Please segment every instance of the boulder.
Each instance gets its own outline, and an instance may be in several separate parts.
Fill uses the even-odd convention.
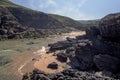
[[[94,65],[93,60],[94,55],[95,55],[93,46],[92,45],[90,41],[86,42],[87,41],[84,42],[83,40],[80,44],[79,42],[76,48],[75,56],[79,62],[80,66],[79,64],[79,69],[82,70],[88,70],[92,69]]]
[[[75,47],[70,47],[66,49],[66,52],[65,52],[68,57],[74,55],[75,55],[75,49],[76,51]]]
[[[67,48],[72,46],[72,43],[68,41],[58,41],[58,42],[53,44],[49,44],[50,50],[49,48],[50,51],[63,50]]]
[[[94,56],[94,62],[98,69],[103,71],[104,70],[112,72],[116,72],[118,68],[119,62],[119,60],[115,57],[113,57],[109,55],[103,55],[99,54],[99,55]]]
[[[67,56],[63,53],[58,53],[57,56],[57,60],[59,60],[61,62],[67,62]]]
[[[55,62],[50,63],[47,67],[48,68],[54,69],[58,69],[58,64]]]

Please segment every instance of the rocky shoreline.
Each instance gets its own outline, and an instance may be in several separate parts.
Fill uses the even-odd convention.
[[[119,70],[120,64],[120,47],[119,38],[120,34],[118,33],[120,21],[120,16],[112,15],[112,16],[109,20],[108,16],[102,19],[99,27],[91,27],[91,28],[86,30],[86,35],[80,36],[75,37],[77,38],[66,38],[66,40],[64,41],[59,41],[55,43],[47,45],[50,47],[49,52],[53,52],[59,51],[59,53],[57,54],[63,53],[60,55],[55,55],[57,56],[59,60],[64,60],[65,63],[66,56],[71,61],[68,63],[71,68],[65,70],[59,73],[55,74],[48,74],[39,70],[35,69],[31,74],[26,74],[23,76],[23,80],[40,80],[38,79],[45,80],[85,80],[119,80],[120,78],[120,68]],[[113,26],[113,23],[115,27],[110,27]],[[113,34],[112,32],[113,30]]]
[[[59,73],[55,74],[48,74],[44,72],[41,73],[41,71],[37,69],[33,70],[32,74],[28,76],[28,74],[26,74],[23,76],[23,80],[25,80],[29,78],[32,78],[29,80],[36,80],[40,79],[47,80],[54,80],[58,79],[63,80],[67,79],[68,80],[75,80],[73,79],[82,80],[99,80],[97,79],[106,80],[114,80],[118,78],[119,78],[119,63],[120,61],[118,56],[114,56],[114,53],[113,55],[108,52],[108,49],[112,46],[110,46],[111,44],[107,42],[100,39],[93,39],[95,38],[87,39],[90,38],[86,35],[82,36],[78,36],[75,38],[68,38],[64,41],[58,41],[57,43],[49,44],[48,46],[50,47],[49,52],[56,53],[54,52],[59,51],[56,56],[57,56],[58,60],[62,62],[66,62],[66,59],[69,58],[70,62],[68,63],[71,68],[69,69],[67,69]],[[52,67],[57,67],[53,65]],[[59,66],[56,64],[55,64],[55,65]],[[99,41],[99,45],[98,43]],[[84,39],[81,39],[82,38]],[[37,72],[34,72],[35,71]]]

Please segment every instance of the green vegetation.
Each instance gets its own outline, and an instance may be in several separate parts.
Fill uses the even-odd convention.
[[[97,20],[81,20],[79,21],[83,26],[88,28],[91,27],[99,27],[99,24],[100,20],[99,19]]]
[[[0,66],[3,66],[9,63],[10,61],[11,63],[11,59],[7,58],[9,57],[4,56],[0,56]]]
[[[14,40],[0,41],[0,80],[20,80],[20,78],[17,78],[19,77],[15,75],[15,71],[17,74],[17,69],[19,68],[15,68],[15,70],[13,71],[10,70],[13,69],[15,67],[19,67],[22,65],[14,65],[14,67],[12,63],[15,59],[17,62],[17,58],[19,58],[19,57],[30,53],[27,52],[31,51],[31,52],[36,49],[41,49],[43,45],[44,46],[47,46],[48,43],[52,43],[53,41],[52,39],[44,38],[41,38],[37,39],[28,39]]]
[[[51,16],[61,22],[71,21],[75,21],[72,19],[67,17],[54,14],[48,14]]]
[[[19,6],[15,4],[10,2],[9,0],[0,0],[0,6],[7,7],[17,7]]]
[[[78,29],[83,30],[85,30],[85,26],[84,28],[81,23],[78,21],[72,19],[68,17],[58,15],[54,14],[48,14],[48,15],[57,20],[66,26]]]

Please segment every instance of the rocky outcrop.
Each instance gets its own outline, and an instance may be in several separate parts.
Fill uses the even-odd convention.
[[[60,41],[58,42],[50,45],[49,43],[50,50],[49,48],[50,51],[63,50],[67,48],[72,46],[71,42],[67,41]]]
[[[117,14],[110,14],[106,16],[101,20],[100,25],[100,31],[101,35],[103,38],[103,39],[115,42],[119,42],[120,40],[120,13],[115,13]]]
[[[64,50],[65,52],[65,56],[66,54],[68,58],[69,56],[70,63],[69,61],[69,65],[73,68],[77,69],[81,71],[92,71],[96,72],[98,71],[102,72],[102,76],[105,76],[118,78],[119,76],[119,69],[120,61],[119,57],[120,59],[120,53],[119,55],[120,49],[120,45],[119,47],[118,43],[104,40],[100,32],[99,33],[99,28],[89,28],[91,29],[87,30],[86,35],[83,36],[79,36],[74,39],[70,38],[67,38],[66,41],[61,41],[64,42],[68,42],[68,43],[70,46],[63,47],[64,44],[60,42],[55,43],[50,45],[50,49],[53,45],[57,44],[57,46],[54,47],[58,47],[58,45],[58,44],[63,46],[62,47],[62,48],[58,49],[53,48],[55,49],[52,51],[60,50]]]
[[[109,15],[102,19],[100,24],[100,28],[93,27],[86,31],[86,35],[82,36],[78,36],[75,38],[68,38],[64,41],[59,41],[55,43],[49,45],[50,49],[51,52],[60,51],[64,51],[64,56],[58,53],[59,56],[61,60],[66,59],[65,55],[66,56],[68,57],[70,61],[69,61],[68,65],[71,66],[72,69],[68,69],[56,74],[47,76],[50,79],[61,79],[63,80],[68,79],[89,80],[97,80],[101,79],[102,80],[106,79],[111,80],[116,80],[116,78],[120,78],[120,68],[119,70],[120,62],[120,50],[119,35],[120,35],[118,31],[119,31],[119,24],[120,26],[119,19],[120,14],[114,14],[110,15]],[[114,78],[115,79],[111,79],[110,77]],[[88,72],[92,72],[90,73],[86,73]],[[85,71],[83,72],[80,71]],[[86,70],[87,72],[85,72]]]
[[[79,69],[82,70],[88,70],[92,68],[93,66],[93,58],[95,54],[96,53],[92,50],[94,50],[91,42],[89,41],[84,41],[84,40],[80,42],[77,44],[75,55],[75,56],[79,62]]]
[[[116,72],[118,69],[119,60],[117,58],[107,55],[96,55],[94,58],[94,62],[99,70],[104,71],[104,70],[112,72]]]
[[[61,62],[67,62],[67,58],[66,54],[62,53],[58,53],[57,56],[57,60]]]
[[[100,35],[100,31],[98,27],[91,27],[87,29],[86,30],[86,38],[90,39],[94,39],[98,37]]]
[[[111,78],[107,77],[103,77],[97,76],[93,74],[86,72],[79,71],[75,69],[67,69],[69,70],[65,70],[59,73],[55,74],[47,74],[38,70],[34,70],[32,74],[31,75],[27,75],[25,76],[29,76],[29,80],[40,80],[38,79],[43,80],[114,80]],[[28,78],[27,77],[23,77],[23,79],[21,80],[28,80]]]

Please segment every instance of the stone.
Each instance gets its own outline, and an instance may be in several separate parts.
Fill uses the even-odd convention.
[[[80,44],[79,42],[76,48],[75,56],[77,59],[80,65],[79,64],[79,69],[82,70],[88,70],[92,69],[94,65],[93,60],[93,58],[95,54],[94,53],[94,49],[91,43],[87,42],[81,42]],[[73,61],[73,63],[74,63],[74,62]]]
[[[104,55],[98,54],[100,55],[95,55],[94,58],[94,62],[98,69],[103,71],[104,70],[112,72],[116,72],[118,70],[119,60],[115,57],[113,57],[109,55]]]
[[[70,55],[74,55],[75,53],[75,49],[76,51],[75,47],[70,47],[66,49],[66,54]]]
[[[47,67],[48,68],[54,69],[58,69],[58,64],[55,62],[50,63]]]
[[[58,53],[57,56],[57,60],[61,62],[67,62],[67,56],[63,53]]]
[[[70,65],[72,68],[79,69],[80,65],[80,63],[76,57],[72,56],[68,58],[70,59]]]
[[[61,72],[54,74],[49,74],[43,73],[45,74],[38,73],[34,74],[36,73],[29,75],[32,76],[29,80],[117,80],[109,77],[102,77],[104,76],[99,77],[93,74],[87,72],[83,72],[76,69],[68,69],[66,70],[65,70]],[[28,79],[23,79],[26,80]]]
[[[40,74],[39,77],[39,79],[44,80],[52,80],[46,76],[42,74]],[[36,78],[36,80],[37,80],[37,79]]]
[[[72,46],[72,44],[68,41],[58,41],[58,42],[53,44],[49,44],[50,48],[49,50],[51,51],[62,50],[66,49],[67,48]]]

